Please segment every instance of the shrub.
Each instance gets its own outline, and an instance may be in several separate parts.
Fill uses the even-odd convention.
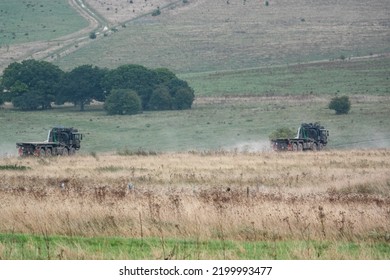
[[[92,39],[96,39],[97,36],[95,32],[91,32],[89,35],[89,38]]]
[[[290,129],[291,128],[287,128],[283,127],[285,128],[280,128],[270,134],[269,138],[270,140],[274,139],[283,138],[281,139],[288,138],[294,138],[296,133],[295,131]]]
[[[340,97],[333,97],[328,106],[328,108],[336,111],[336,114],[348,114],[349,111],[351,107],[351,103],[348,96],[344,96]]]
[[[159,8],[157,9],[152,12],[152,16],[157,16],[161,14],[161,12]]]
[[[141,100],[135,91],[126,89],[116,89],[111,91],[111,92],[106,99],[104,107],[108,114],[113,115],[117,114],[122,115],[130,115],[139,113],[142,109]]]

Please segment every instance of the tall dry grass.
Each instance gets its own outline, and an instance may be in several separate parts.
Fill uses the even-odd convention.
[[[390,150],[366,150],[362,151],[328,151],[313,153],[273,153],[196,152],[137,156],[104,155],[44,158],[1,158],[1,166],[25,166],[30,168],[24,169],[0,170],[0,232],[12,232],[77,236],[118,236],[142,238],[146,237],[236,240],[311,240],[390,241]]]

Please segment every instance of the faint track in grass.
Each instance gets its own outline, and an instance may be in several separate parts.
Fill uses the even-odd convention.
[[[97,39],[106,35],[116,30],[120,29],[122,25],[149,15],[153,12],[148,12],[118,24],[112,24],[103,16],[97,12],[82,0],[68,0],[69,5],[88,21],[88,26],[76,32],[51,40],[37,41],[11,45],[8,48],[6,52],[0,53],[0,72],[2,72],[10,63],[27,59],[34,59],[39,60],[54,61],[59,58],[65,56],[82,47],[94,41],[89,36],[91,32],[95,32]],[[178,1],[159,8],[161,9],[165,9],[182,1]]]
[[[103,26],[105,22],[102,17],[98,16],[86,6],[84,4],[82,0],[68,0],[69,5],[88,21],[88,26],[76,32],[51,40],[39,41],[17,44],[9,46],[8,52],[0,54],[0,71],[6,68],[10,63],[27,59],[37,59],[52,60],[56,58],[56,56],[63,54],[65,50],[71,49],[78,45],[80,45],[89,40],[88,33],[95,31]]]

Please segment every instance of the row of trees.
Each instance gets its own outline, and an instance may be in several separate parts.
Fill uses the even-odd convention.
[[[143,110],[179,110],[191,108],[194,98],[194,91],[186,82],[176,77],[174,73],[167,69],[156,69],[152,70],[140,65],[124,65],[112,70],[89,65],[81,65],[68,72],[64,72],[60,68],[49,62],[33,60],[11,63],[4,71],[0,81],[1,92],[0,101],[11,101],[14,107],[26,110],[49,109],[53,103],[60,105],[69,102],[79,106],[81,111],[94,100],[105,102],[105,108],[109,114],[133,114]],[[112,93],[113,97],[109,98]]]

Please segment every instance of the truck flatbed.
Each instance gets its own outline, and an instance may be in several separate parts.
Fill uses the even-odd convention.
[[[16,143],[17,146],[28,145],[55,145],[60,143],[58,142],[49,142],[43,141],[45,142],[20,142]]]

